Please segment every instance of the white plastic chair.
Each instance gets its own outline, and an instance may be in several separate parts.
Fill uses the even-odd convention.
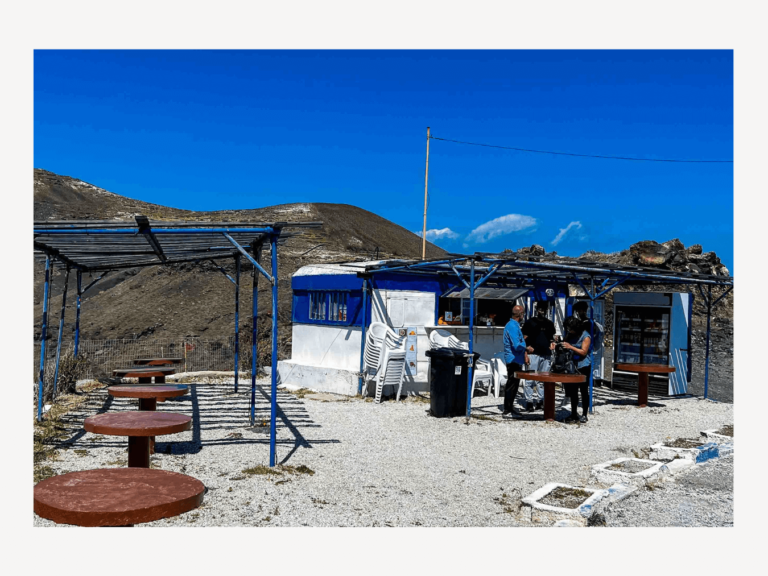
[[[366,343],[364,353],[364,379],[363,396],[367,395],[368,382],[375,379],[378,389],[378,382],[382,373],[383,362],[387,350],[400,350],[405,351],[405,338],[399,336],[385,324],[378,322],[372,322],[366,334]],[[401,388],[402,383],[398,384]]]
[[[396,400],[398,402],[401,394],[406,361],[406,351],[404,350],[387,348],[384,354],[383,361],[376,382],[376,388],[375,403],[380,403],[384,386],[389,385],[397,387]]]
[[[495,389],[495,397],[499,397],[500,384],[499,380],[495,378],[493,368],[490,362],[483,360],[478,360],[476,364],[473,368],[473,380],[471,394],[473,397],[475,388],[478,383],[484,383],[490,395],[492,389]],[[445,330],[441,329],[434,329],[430,335],[430,346],[434,349],[444,347],[463,350],[468,350],[468,343],[460,341],[456,336]]]

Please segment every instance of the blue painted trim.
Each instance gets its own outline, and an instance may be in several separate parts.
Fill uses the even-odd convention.
[[[362,321],[362,305],[363,295],[362,290],[359,285],[357,292],[349,290],[294,290],[293,296],[292,315],[292,323],[301,324],[335,326],[342,327],[359,325]],[[325,319],[326,320],[310,319],[310,292],[322,292],[326,294],[326,309],[328,312],[328,299],[331,294],[335,292],[342,292],[348,294],[347,303],[347,319],[342,321]]]

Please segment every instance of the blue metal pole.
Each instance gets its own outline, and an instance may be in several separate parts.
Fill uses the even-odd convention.
[[[235,256],[236,271],[235,294],[235,318],[234,351],[234,391],[238,393],[239,371],[239,305],[240,283],[240,255]]]
[[[278,343],[278,274],[277,243],[278,235],[271,235],[272,278],[274,279],[272,289],[272,346],[271,369],[271,411],[270,434],[270,466],[274,467],[276,463],[276,421],[277,399],[277,365]]]
[[[358,394],[362,396],[362,391],[365,379],[363,372],[364,370],[364,359],[366,340],[367,316],[367,281],[364,277],[362,287],[362,309],[361,332],[361,342],[360,365],[360,373],[358,385]]]
[[[81,306],[82,288],[82,271],[78,270],[76,274],[77,278],[77,292],[76,315],[74,343],[74,356],[77,357],[79,350],[79,339],[80,317]]]
[[[63,289],[61,310],[57,344],[56,358],[53,385],[53,394],[55,397],[57,390],[57,386],[61,348],[64,326],[66,304],[66,300],[68,289],[68,283],[70,271],[70,267],[67,265],[65,276],[64,289]]]
[[[258,288],[259,272],[254,266],[252,285],[252,360],[251,379],[251,392],[250,415],[251,425],[255,425],[255,408],[256,380],[258,368],[257,365],[257,329],[258,295]],[[255,251],[254,256],[257,261],[261,258],[262,245],[260,243]]]
[[[469,325],[469,350],[468,371],[467,398],[466,417],[471,418],[472,383],[473,377],[473,341],[475,289],[475,262],[473,258],[471,262],[470,277],[470,302]]]
[[[42,420],[43,395],[45,369],[46,351],[47,322],[48,318],[48,299],[49,293],[50,271],[51,260],[50,255],[46,255],[45,276],[43,303],[43,309],[41,333],[41,340],[40,363],[39,376],[38,395],[37,418],[38,422]]]
[[[595,302],[594,293],[595,292],[594,285],[594,277],[593,275],[591,284],[590,303],[590,364],[589,387],[589,413],[593,414],[593,385],[595,368],[594,363],[594,300]]]
[[[708,380],[709,366],[710,346],[711,324],[712,296],[711,286],[708,287],[707,304],[707,322],[706,345],[705,368],[705,391],[704,398],[708,399]]]

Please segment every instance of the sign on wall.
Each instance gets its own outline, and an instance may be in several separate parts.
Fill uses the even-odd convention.
[[[405,329],[406,333],[406,375],[416,378],[417,373],[418,336],[416,327],[409,327]]]

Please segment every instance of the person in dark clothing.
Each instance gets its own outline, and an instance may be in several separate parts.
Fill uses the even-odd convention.
[[[536,303],[536,315],[526,321],[521,329],[527,345],[526,349],[529,354],[529,360],[528,369],[543,372],[549,370],[551,362],[551,352],[554,348],[554,340],[556,332],[555,325],[547,316],[549,308],[548,302],[542,301]],[[544,399],[544,387],[543,383],[530,380],[523,380],[523,389],[527,410],[531,411],[542,407]],[[533,389],[535,384],[537,394],[534,401]]]
[[[527,355],[525,342],[520,325],[524,315],[524,307],[516,305],[512,309],[512,317],[505,328],[503,338],[505,360],[508,376],[504,398],[503,417],[519,416],[519,412],[514,407],[514,403],[519,387],[519,379],[514,377],[514,373],[521,370],[527,362]]]
[[[589,333],[583,330],[582,320],[570,315],[564,322],[566,334],[562,345],[573,353],[573,358],[578,373],[586,375],[587,379],[584,383],[576,384],[565,384],[571,403],[571,414],[565,421],[566,423],[579,422],[584,423],[588,422],[589,398],[589,376],[591,369],[591,360],[589,353],[591,342]],[[581,393],[582,409],[582,417],[578,418],[578,396],[577,391]]]

